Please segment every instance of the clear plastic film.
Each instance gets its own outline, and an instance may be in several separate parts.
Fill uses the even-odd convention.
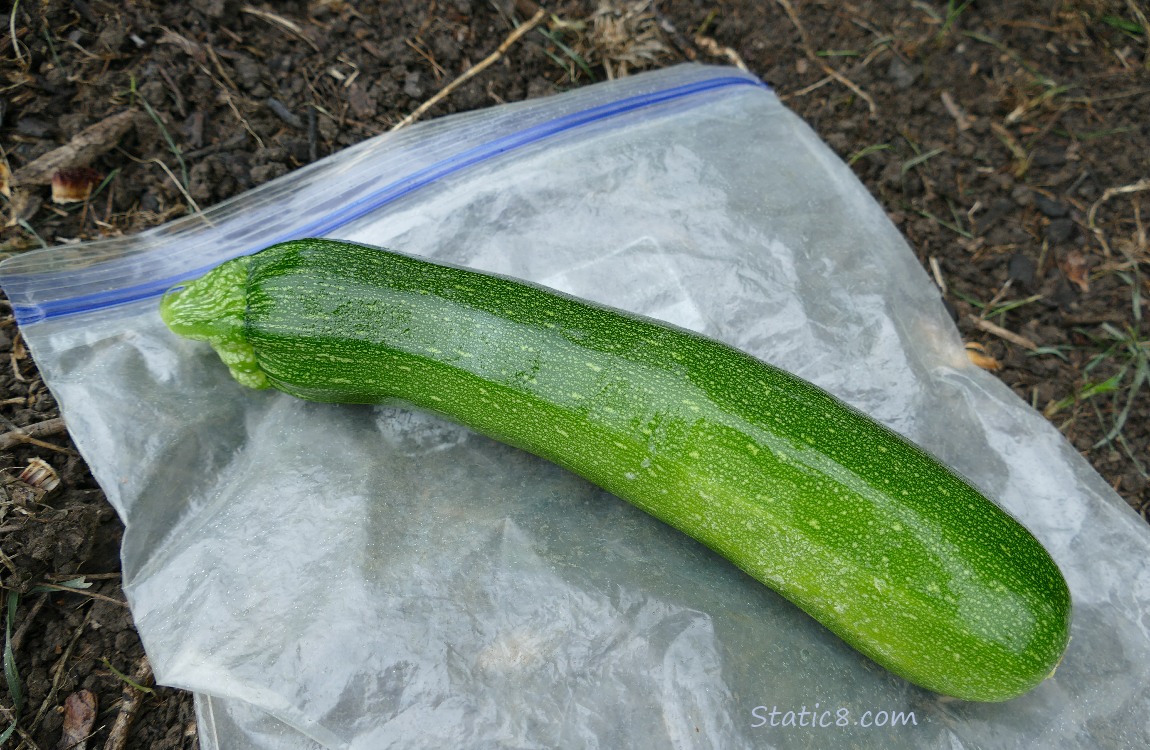
[[[203,213],[138,236],[28,254],[4,262],[0,275],[37,362],[94,474],[124,521],[124,588],[159,682],[195,691],[204,748],[681,747],[1123,748],[1149,746],[1150,530],[1050,425],[992,376],[972,366],[934,288],[894,226],[846,166],[760,82],[733,69],[688,65],[419,125],[365,142]],[[1008,704],[970,704],[921,691],[873,664],[780,597],[699,544],[556,466],[431,416],[389,408],[318,405],[236,386],[208,346],[170,335],[157,315],[159,292],[222,261],[286,238],[310,235],[350,239],[523,278],[705,333],[806,378],[906,435],[961,472],[1030,529],[1050,551],[1068,579],[1076,607],[1070,647],[1054,678]]]

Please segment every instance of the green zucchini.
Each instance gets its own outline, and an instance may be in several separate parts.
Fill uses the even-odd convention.
[[[327,403],[401,403],[434,412],[565,467],[709,546],[758,580],[779,592],[875,662],[926,689],[968,700],[1001,701],[1021,695],[1052,674],[1067,647],[1072,603],[1063,576],[1044,548],[1029,532],[952,471],[900,436],[807,382],[716,341],[665,324],[588,303],[535,285],[356,244],[309,238],[288,242],[230,261],[165,295],[160,314],[174,333],[212,343],[239,383]]]

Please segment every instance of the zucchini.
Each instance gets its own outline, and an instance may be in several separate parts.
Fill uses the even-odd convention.
[[[1071,603],[1065,580],[1045,549],[1025,528],[924,451],[823,390],[715,340],[518,281],[347,242],[306,238],[229,261],[164,296],[160,313],[172,332],[211,343],[240,383],[320,402],[405,404],[431,411],[565,467],[702,542],[790,600],[872,660],[928,690],[973,701],[1001,701],[1021,695],[1052,674],[1068,644]]]

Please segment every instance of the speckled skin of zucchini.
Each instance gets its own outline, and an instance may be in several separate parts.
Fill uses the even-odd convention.
[[[226,263],[165,295],[160,313],[174,333],[211,342],[239,382],[321,402],[406,404],[443,415],[476,431],[559,464],[698,540],[789,599],[848,643],[895,674],[932,691],[973,701],[1002,701],[1021,695],[1052,675],[1068,643],[1072,602],[1063,576],[1044,548],[1025,528],[923,450],[809,383],[715,340],[518,281],[356,244],[316,239],[287,242]]]

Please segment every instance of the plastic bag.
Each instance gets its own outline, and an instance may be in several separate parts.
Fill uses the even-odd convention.
[[[37,362],[94,474],[124,521],[124,588],[159,682],[195,691],[204,748],[679,747],[1150,747],[1145,686],[1150,680],[1150,530],[1051,427],[996,379],[971,365],[935,290],[891,222],[846,166],[760,82],[735,70],[687,65],[536,100],[437,120],[363,143],[204,213],[137,236],[29,254],[5,261],[0,273]],[[998,706],[949,700],[911,686],[871,663],[787,602],[704,547],[555,466],[429,416],[382,408],[317,405],[236,386],[208,347],[169,335],[156,314],[159,292],[222,261],[286,238],[321,234],[385,246],[524,278],[703,332],[805,377],[905,434],[969,477],[1038,535],[1067,575],[1076,606],[1071,646],[1056,676],[1026,696]]]

